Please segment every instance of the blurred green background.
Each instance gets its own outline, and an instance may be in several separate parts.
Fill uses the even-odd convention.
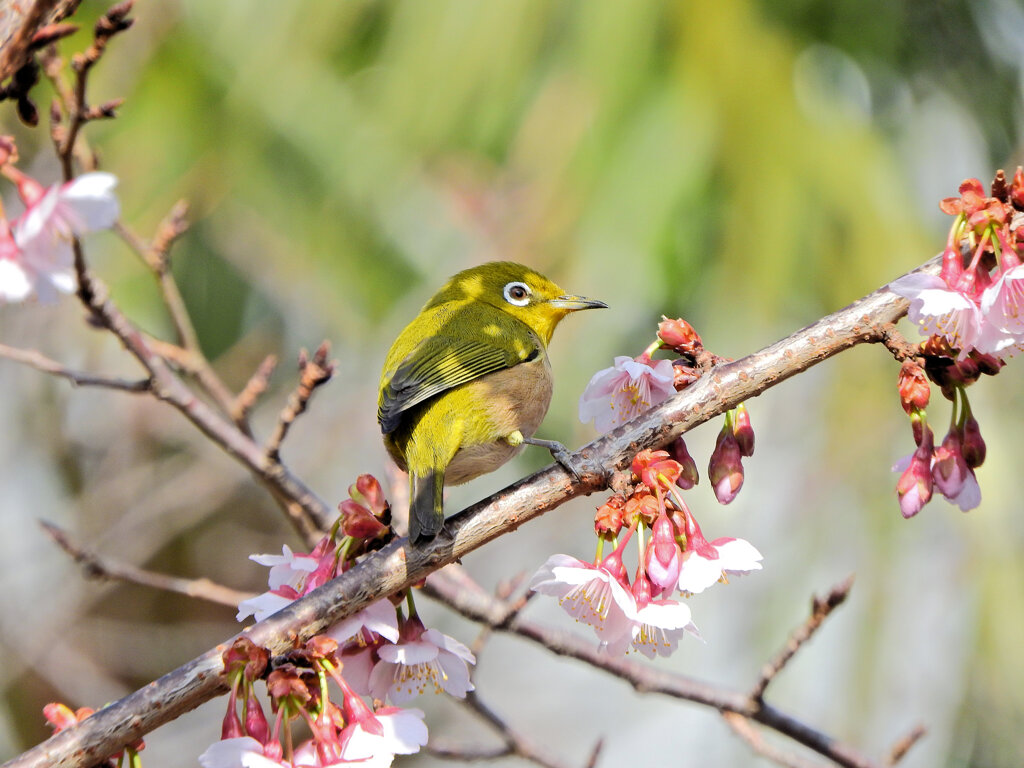
[[[617,354],[639,354],[662,313],[688,317],[718,355],[746,355],[893,279],[942,249],[948,222],[936,205],[964,179],[1020,163],[1024,8],[1010,0],[801,0],[690,2],[591,0],[267,2],[183,0],[137,5],[135,29],[115,40],[92,78],[92,101],[127,97],[118,119],[86,129],[104,168],[118,174],[125,222],[147,237],[177,198],[191,201],[194,226],[174,251],[174,268],[208,354],[228,383],[239,388],[267,352],[284,360],[255,420],[266,436],[293,383],[297,350],[330,339],[340,369],[284,444],[284,460],[333,505],[359,472],[386,473],[375,414],[376,380],[389,343],[446,276],[496,257],[526,261],[571,291],[606,300],[611,309],[568,319],[552,343],[556,393],[541,435],[579,446],[594,434],[576,419],[576,399],[592,373]],[[660,666],[744,689],[806,611],[810,596],[856,572],[853,596],[770,690],[768,700],[876,757],[919,721],[930,731],[903,763],[911,768],[1024,765],[1024,521],[1019,470],[1012,469],[1023,409],[1018,364],[974,388],[971,396],[989,446],[981,508],[966,515],[938,499],[909,523],[899,516],[890,466],[913,445],[895,390],[897,367],[881,349],[855,349],[749,403],[759,443],[737,502],[719,508],[705,483],[689,494],[707,535],[747,537],[765,554],[765,571],[691,600],[706,646],[690,641]],[[52,699],[93,706],[115,699],[195,656],[236,631],[233,611],[135,587],[90,583],[39,531],[40,517],[67,527],[91,547],[139,565],[258,591],[266,575],[245,556],[298,543],[269,498],[242,471],[169,409],[142,397],[71,387],[0,360],[0,513],[3,523],[0,605],[0,756],[15,754],[46,736],[40,707]],[[624,685],[513,639],[496,636],[481,654],[475,680],[485,701],[570,765],[583,765],[595,741],[605,740],[600,765],[767,766],[704,708],[635,694]],[[130,375],[136,371],[113,340],[86,328],[73,299],[52,306],[0,306],[0,342],[36,349],[82,369]],[[594,499],[574,502],[467,558],[464,564],[487,586],[536,567],[555,550],[589,558]],[[127,314],[153,334],[170,334],[153,279],[112,233],[88,239],[88,256]],[[188,765],[220,733],[221,700],[150,735],[146,766]],[[0,128],[17,134],[25,168],[46,182],[59,177],[44,131],[25,131],[5,104]],[[492,738],[451,701],[426,700],[431,734],[472,744]],[[549,461],[538,450],[450,495],[449,509],[476,500]],[[429,603],[426,618],[469,643],[475,628]],[[704,466],[718,426],[707,425],[688,440]],[[557,607],[537,601],[530,614],[568,627]],[[930,414],[941,437],[949,410],[936,394]],[[67,53],[88,45],[85,31],[61,44]],[[94,18],[106,5],[87,2],[78,20]],[[399,764],[441,765],[422,755]]]

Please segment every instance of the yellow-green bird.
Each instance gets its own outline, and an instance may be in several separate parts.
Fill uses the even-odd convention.
[[[494,262],[461,271],[447,282],[396,339],[385,360],[379,388],[378,418],[389,455],[410,474],[410,542],[433,538],[443,527],[443,487],[467,482],[504,464],[527,443],[543,446],[572,471],[565,448],[556,442],[532,439],[549,407],[553,382],[546,348],[557,325],[571,311],[608,306],[602,302],[567,294],[553,282],[528,267],[513,262]]]

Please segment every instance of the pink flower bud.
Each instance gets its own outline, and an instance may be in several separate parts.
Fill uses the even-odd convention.
[[[689,453],[683,438],[681,437],[675,440],[669,448],[669,452],[673,459],[679,463],[681,467],[681,473],[676,479],[676,485],[684,490],[688,490],[694,487],[699,481],[699,475],[695,461]]]
[[[638,571],[631,587],[631,591],[639,609],[646,607],[652,601],[652,587],[651,583],[645,575]]]
[[[676,461],[670,458],[668,452],[661,450],[653,450],[645,449],[636,454],[631,465],[632,472],[649,488],[653,491],[659,486],[666,491],[670,485],[676,481],[682,471],[682,466]]]
[[[606,535],[610,537],[616,537],[622,528],[624,521],[624,509],[626,501],[622,496],[614,495],[595,511],[595,531],[599,536]]]
[[[966,482],[969,471],[967,464],[962,452],[962,444],[959,432],[954,428],[948,432],[940,446],[935,450],[932,471],[934,487],[948,499],[955,499],[962,491]]]
[[[658,328],[658,337],[666,345],[681,354],[688,354],[698,351],[702,346],[701,339],[693,327],[686,320],[664,318]]]
[[[652,528],[652,535],[645,552],[645,568],[647,576],[659,594],[674,589],[682,563],[682,554],[676,539],[676,529],[666,514],[662,513],[655,522]]]
[[[739,446],[741,455],[747,457],[753,455],[755,437],[750,420],[749,414],[744,404],[740,403],[734,411],[733,416],[733,433]]]
[[[1024,169],[1018,166],[1010,187],[1010,202],[1019,210],[1024,210]]]
[[[967,465],[973,469],[981,465],[985,460],[987,448],[980,432],[980,427],[977,421],[972,415],[964,421],[962,439],[962,452]]]
[[[619,581],[625,583],[627,573],[622,558],[620,548],[616,550],[605,558],[602,562],[600,567],[606,571]]]
[[[356,483],[349,488],[349,495],[358,502],[365,504],[376,517],[381,518],[388,508],[388,503],[378,480],[372,474],[363,474],[358,477]]]
[[[931,498],[933,485],[931,466],[933,451],[933,437],[931,429],[925,424],[922,429],[922,440],[912,456],[910,464],[898,480],[897,491],[901,512],[906,519],[917,514]]]
[[[222,724],[221,740],[242,737],[246,735],[243,729],[242,724],[233,706],[226,711]]]
[[[371,540],[383,535],[388,531],[388,527],[384,525],[364,506],[351,499],[346,499],[339,504],[339,508],[342,518],[342,530],[345,535],[358,539]]]
[[[914,361],[904,361],[899,374],[898,386],[902,407],[909,414],[927,407],[930,397],[930,387],[927,377],[923,368]]]
[[[708,475],[719,503],[724,504],[730,503],[741,489],[744,478],[740,447],[732,431],[724,428],[717,437],[716,445],[709,462]]]
[[[245,733],[254,738],[262,744],[266,744],[270,738],[270,731],[268,723],[260,703],[254,694],[250,691],[246,704]]]

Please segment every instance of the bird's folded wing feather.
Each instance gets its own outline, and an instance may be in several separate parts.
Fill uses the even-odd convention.
[[[534,347],[519,352],[514,349],[504,349],[492,343],[476,340],[457,340],[435,336],[421,342],[403,359],[381,391],[378,412],[378,419],[383,433],[388,434],[398,428],[403,414],[414,406],[445,391],[490,373],[510,367],[534,358],[539,350]]]

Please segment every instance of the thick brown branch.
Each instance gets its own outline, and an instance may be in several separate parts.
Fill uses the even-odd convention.
[[[605,488],[608,470],[625,468],[639,449],[663,446],[681,434],[798,373],[857,344],[880,341],[883,327],[904,315],[909,303],[885,287],[751,356],[716,367],[684,391],[613,432],[583,447],[572,459],[586,471],[577,482],[559,465],[551,465],[448,519],[447,534],[414,549],[404,540],[396,541],[367,557],[360,565],[246,631],[252,641],[280,654],[298,638],[303,641],[379,598],[415,584],[430,573],[570,499]],[[225,690],[220,676],[221,645],[7,763],[11,766],[86,766]],[[326,522],[328,514],[303,485],[280,465],[253,454],[257,447],[204,406],[147,347],[140,333],[107,301],[97,282],[80,283],[80,294],[101,325],[111,328],[153,376],[157,394],[178,408],[204,432],[255,471],[261,481],[305,506]],[[752,712],[746,696],[735,694],[723,699],[721,709],[737,711],[778,730],[819,751],[834,748],[833,742],[767,705]],[[665,692],[667,676],[659,669],[637,677],[637,688]],[[613,672],[624,660],[585,659]],[[857,756],[845,754],[843,765],[860,768],[869,765]],[[717,690],[694,688],[693,695],[716,701]],[[936,273],[941,260],[934,258],[923,269]]]

